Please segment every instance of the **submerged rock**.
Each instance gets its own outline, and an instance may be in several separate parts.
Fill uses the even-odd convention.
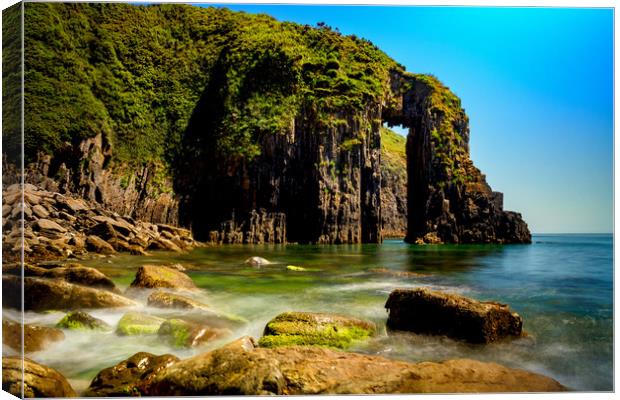
[[[159,336],[167,339],[171,346],[182,348],[183,347],[196,347],[207,342],[221,338],[231,333],[228,329],[215,328],[199,324],[194,322],[178,319],[171,319],[162,323],[158,331]]]
[[[208,306],[190,298],[176,294],[167,292],[157,291],[148,296],[148,306],[163,308],[192,309],[201,309],[208,310]]]
[[[176,363],[149,378],[150,382],[141,389],[141,394],[155,396],[255,395],[357,394],[420,393],[491,392],[536,392],[565,391],[565,387],[551,378],[517,369],[510,369],[497,364],[468,360],[453,360],[440,363],[426,362],[415,364],[378,357],[311,347],[292,347],[269,349],[255,347],[251,338],[245,337],[217,350],[199,355]]]
[[[482,302],[457,295],[431,291],[424,288],[416,289],[396,289],[390,295],[385,306],[389,311],[389,317],[387,321],[387,328],[391,330],[403,330],[423,334],[444,335],[474,343],[489,343],[507,336],[520,336],[522,332],[522,319],[518,314],[511,311],[507,305],[491,302]]]
[[[161,266],[149,265],[143,265],[138,270],[135,278],[129,287],[134,288],[165,288],[190,289],[196,289],[196,286],[189,276],[175,269]]]
[[[24,397],[35,397],[39,398],[44,397],[76,397],[77,395],[64,376],[54,369],[37,363],[27,358],[23,359],[23,370],[22,367],[22,358],[18,357],[2,357],[2,389],[20,398],[22,397],[22,381]]]
[[[64,333],[58,329],[42,326],[27,324],[23,324],[24,348],[25,354],[46,349],[51,344],[65,339]],[[22,339],[22,325],[17,322],[6,320],[2,320],[2,340],[3,344],[17,351],[21,351]]]
[[[250,265],[254,267],[258,267],[262,265],[272,264],[270,263],[272,262],[264,258],[255,256],[249,258],[244,261],[244,263]]]
[[[93,380],[88,388],[82,395],[86,397],[112,397],[121,396],[126,397],[140,394],[140,387],[150,383],[150,378],[156,373],[168,367],[179,360],[176,356],[168,354],[158,356],[144,352],[140,352],[112,367],[107,368],[99,372]]]
[[[56,326],[60,328],[75,330],[107,330],[111,327],[107,323],[102,320],[93,317],[87,313],[80,311],[73,311],[68,313],[58,322]]]
[[[118,323],[116,331],[118,335],[134,335],[153,334],[157,333],[165,319],[135,312],[128,312],[122,316]]]
[[[337,348],[348,348],[354,341],[365,339],[375,334],[376,330],[374,323],[350,317],[335,314],[300,312],[286,312],[277,316],[266,325],[263,336],[259,341],[260,347],[272,347],[298,345],[323,346]]]
[[[23,282],[24,288],[24,309],[36,311],[77,309],[84,308],[96,308],[123,307],[137,305],[134,301],[106,290],[86,287],[59,280],[44,279],[33,277],[25,277]],[[21,291],[21,279],[16,276],[3,276],[3,305],[7,307],[21,309],[21,299],[14,294]]]

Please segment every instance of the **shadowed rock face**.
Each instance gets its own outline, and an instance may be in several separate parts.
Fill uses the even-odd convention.
[[[491,302],[481,302],[461,296],[431,291],[427,289],[397,289],[391,293],[385,306],[389,311],[389,316],[386,327],[391,330],[403,330],[423,334],[444,335],[474,343],[488,343],[510,336],[517,337],[521,335],[523,322],[521,317],[509,309],[507,305]]]

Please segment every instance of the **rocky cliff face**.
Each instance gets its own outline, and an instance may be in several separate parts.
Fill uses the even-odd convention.
[[[139,168],[131,168],[111,161],[113,152],[111,144],[101,134],[74,144],[66,143],[62,150],[50,155],[40,153],[36,162],[29,164],[25,172],[25,182],[39,186],[47,190],[67,194],[73,194],[101,205],[113,212],[148,222],[178,225],[178,203],[172,191],[172,184],[170,178],[163,177],[163,166],[152,163],[144,165]],[[17,177],[13,176],[7,183],[18,183]]]
[[[394,77],[393,88],[402,94],[402,98],[386,117],[393,123],[405,125],[410,128],[407,144],[408,174],[408,228],[407,241],[433,243],[441,242],[460,243],[531,243],[531,235],[520,214],[503,210],[503,194],[493,191],[486,182],[485,177],[473,164],[469,157],[469,132],[468,119],[460,104],[460,100],[436,79],[430,76],[406,74]]]
[[[261,154],[250,162],[229,158],[214,150],[200,120],[195,120],[186,139],[186,146],[201,149],[197,157],[184,159],[176,189],[181,195],[181,222],[191,226],[197,238],[218,243],[283,243],[287,242],[316,243],[363,243],[381,241],[380,217],[380,107],[370,107],[363,113],[333,115],[340,123],[328,126],[310,110],[304,110],[292,120],[288,131],[281,135],[264,136],[260,141]],[[203,148],[199,146],[200,141],[207,141]],[[197,176],[191,170],[204,172]]]
[[[381,198],[382,234],[384,238],[405,238],[407,230],[407,178],[406,139],[387,128],[382,128],[381,141]]]

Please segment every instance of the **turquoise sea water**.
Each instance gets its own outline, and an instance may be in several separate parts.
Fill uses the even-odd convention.
[[[611,235],[535,235],[531,245],[450,245],[424,246],[408,245],[398,240],[388,240],[383,245],[335,246],[290,245],[284,246],[227,246],[200,248],[188,254],[158,253],[148,257],[122,256],[85,262],[111,276],[122,289],[129,285],[138,266],[145,263],[162,264],[179,262],[188,268],[188,273],[203,290],[198,298],[216,309],[244,317],[250,322],[237,328],[226,341],[245,334],[259,338],[267,321],[279,313],[290,310],[336,312],[373,320],[381,327],[381,335],[370,341],[356,346],[352,350],[401,360],[416,361],[468,358],[495,362],[549,375],[574,390],[613,391],[613,239]],[[523,317],[528,337],[487,345],[469,345],[445,338],[407,334],[386,335],[384,327],[387,314],[384,305],[388,295],[394,288],[420,286],[460,294],[482,300],[494,300],[508,304]],[[68,376],[76,387],[85,387],[99,369],[112,365],[139,351],[168,352],[187,357],[210,348],[184,350],[170,349],[156,337],[122,338],[110,333],[68,332],[66,341],[43,352],[33,354],[32,358],[57,368]],[[26,322],[51,324],[62,317],[61,313],[36,314],[27,313]],[[261,256],[274,263],[260,268],[247,267],[242,261],[251,256]],[[93,315],[115,324],[124,311],[98,310]],[[307,271],[289,271],[287,265],[303,266]],[[143,311],[156,314],[162,311],[142,306]],[[417,273],[402,276],[401,271]],[[223,344],[216,341],[211,348]]]

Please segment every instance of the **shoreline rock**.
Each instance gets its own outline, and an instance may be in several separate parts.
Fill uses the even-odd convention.
[[[301,312],[286,312],[279,315],[267,323],[263,335],[258,342],[261,347],[274,347],[298,345],[329,347],[343,349],[349,347],[356,341],[366,339],[376,334],[376,327],[374,323],[346,316],[336,314]]]
[[[64,333],[59,329],[30,324],[23,324],[24,344],[24,353],[30,353],[46,349],[50,345],[57,342],[63,341],[65,337]],[[21,323],[4,319],[2,322],[2,338],[3,344],[19,352],[21,351],[22,327]]]
[[[130,289],[141,288],[167,288],[193,290],[198,289],[190,277],[176,269],[161,266],[151,265],[142,265],[138,270],[134,279],[130,285]]]
[[[21,399],[22,393],[22,377],[23,383],[24,397],[35,397],[39,398],[44,397],[77,397],[77,395],[69,383],[64,376],[54,369],[37,363],[27,358],[23,359],[24,368],[22,371],[22,359],[19,357],[2,357],[2,389]]]
[[[360,394],[422,393],[539,392],[566,391],[566,387],[553,379],[541,375],[496,364],[464,359],[441,362],[425,362],[415,364],[378,357],[311,347],[289,347],[269,349],[256,347],[252,338],[244,337],[224,347],[177,362],[149,377],[149,382],[141,386],[139,390],[141,395],[158,396],[252,395]]]
[[[132,300],[110,291],[82,286],[55,279],[48,279],[33,277],[25,277],[23,282],[24,292],[24,309],[34,311],[100,308],[133,306],[137,304]],[[22,281],[18,276],[4,275],[2,279],[3,291],[3,307],[21,309],[21,297],[15,295],[21,293]]]
[[[481,302],[462,296],[432,291],[424,288],[416,289],[397,289],[392,291],[385,305],[389,312],[389,317],[386,324],[388,330],[396,330],[409,331],[421,334],[444,335],[452,338],[464,340],[473,343],[490,343],[506,337],[518,337],[522,335],[522,318],[516,313],[511,311],[507,305],[491,302]]]

